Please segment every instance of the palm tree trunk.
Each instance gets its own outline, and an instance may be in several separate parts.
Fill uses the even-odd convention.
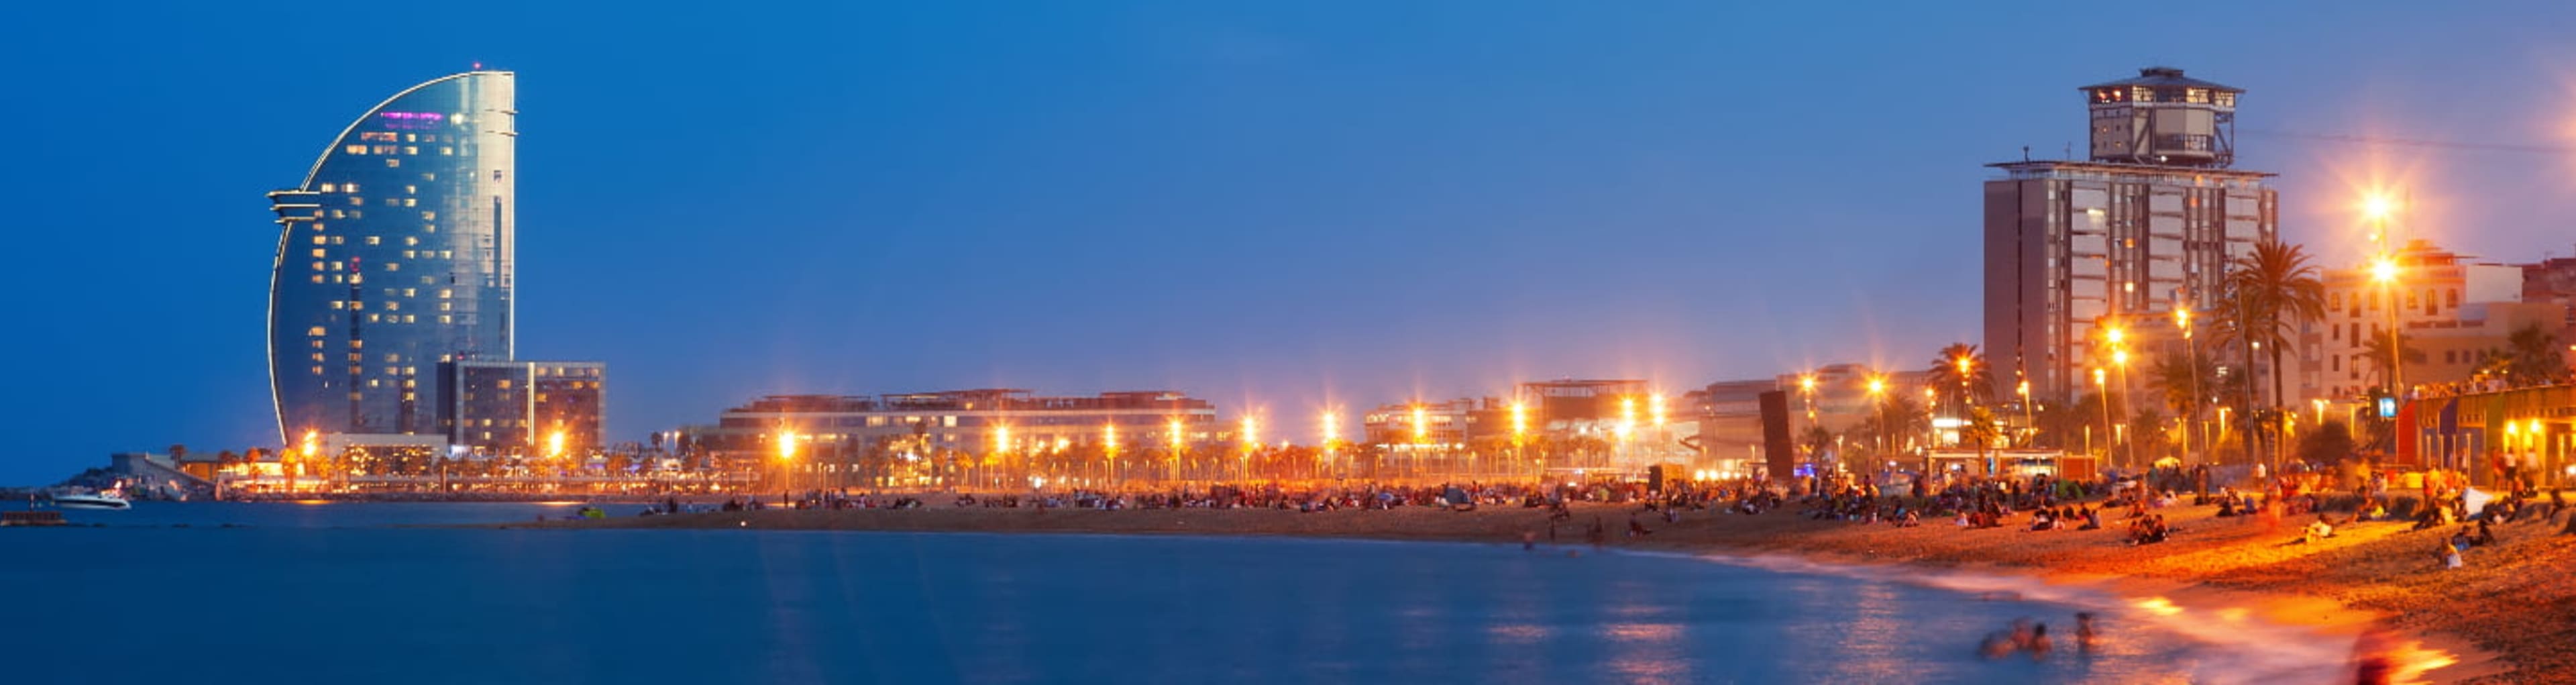
[[[2279,340],[2272,350],[2272,377],[2274,388],[2273,398],[2274,410],[2273,420],[2275,440],[2284,437],[2287,415],[2283,410],[2285,399],[2283,392],[2284,381],[2281,371],[2281,354]],[[2283,448],[2276,443],[2272,448],[2273,473],[2278,474],[2281,465]]]

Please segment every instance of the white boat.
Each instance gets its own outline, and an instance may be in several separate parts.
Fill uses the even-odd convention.
[[[86,494],[58,494],[51,497],[56,508],[67,509],[108,510],[125,510],[131,507],[130,502],[119,495],[115,490]]]

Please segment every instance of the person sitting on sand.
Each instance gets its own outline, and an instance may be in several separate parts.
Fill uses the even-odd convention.
[[[2097,530],[2102,528],[2098,511],[2087,507],[2081,507],[2079,511],[2084,522],[2077,530]]]
[[[2461,549],[2457,544],[2445,543],[2435,552],[2436,561],[2445,569],[2457,569],[2463,567]]]
[[[2482,519],[2477,522],[2475,534],[2469,538],[2469,543],[2474,546],[2485,546],[2494,544],[2495,540],[2489,527],[2487,520]]]
[[[2331,536],[2333,527],[2324,520],[2324,516],[2320,514],[2317,520],[2306,527],[2305,532],[2298,541],[2303,544],[2314,542]]]
[[[1632,538],[1639,537],[1652,534],[1652,530],[1645,527],[1637,520],[1635,514],[1631,514],[1629,521],[1628,536]]]

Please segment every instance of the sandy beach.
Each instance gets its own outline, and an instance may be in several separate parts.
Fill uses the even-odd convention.
[[[1581,504],[1551,533],[1544,510],[1494,506],[1463,513],[1424,507],[1306,513],[1267,509],[1138,509],[1114,510],[954,507],[941,502],[921,509],[767,510],[640,517],[613,505],[611,519],[523,524],[552,528],[721,529],[1313,536],[1519,544],[1527,532],[1540,543],[1577,552],[1584,544],[1584,527],[1597,517],[1611,533],[1608,548],[1665,552],[1792,557],[1838,564],[1900,564],[2037,576],[2049,583],[2098,587],[2154,610],[2187,606],[2231,616],[2252,611],[2269,621],[2357,633],[2374,624],[2411,635],[2452,663],[2424,675],[2435,682],[2576,684],[2576,586],[2566,576],[2576,565],[2576,536],[2556,535],[2559,525],[2520,522],[2495,528],[2498,543],[2471,550],[2462,569],[2437,570],[2430,553],[2452,530],[2411,531],[2405,522],[2366,522],[2340,528],[2332,538],[2305,544],[2295,542],[2305,518],[2272,523],[2253,517],[2215,517],[2215,506],[2158,508],[2176,531],[2167,542],[2141,546],[2123,544],[2123,520],[2106,513],[2104,530],[1962,529],[1942,519],[1914,528],[1804,518],[1793,506],[1758,515],[1696,510],[1669,524],[1657,512],[1638,515],[1651,535],[1624,536],[1634,505]]]

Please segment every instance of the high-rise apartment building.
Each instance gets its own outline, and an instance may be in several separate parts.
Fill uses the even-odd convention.
[[[269,336],[272,383],[281,439],[307,434],[441,434],[439,364],[465,360],[512,359],[515,183],[514,74],[504,71],[473,71],[435,79],[401,91],[358,116],[329,143],[299,186],[269,193],[281,232],[272,277]]]
[[[2114,327],[2170,325],[2175,305],[2207,312],[2218,300],[2227,262],[2277,233],[2278,197],[2263,181],[2272,174],[2232,169],[2234,116],[2240,89],[2190,78],[2177,68],[2142,68],[2138,77],[2081,87],[2090,120],[2090,160],[2029,160],[1991,164],[2006,174],[1985,184],[1984,350],[1994,369],[1995,397],[2014,397],[2020,382],[2029,382],[2033,399],[2046,402],[2071,400],[2091,379],[2090,369],[2112,364],[2105,332]]]

